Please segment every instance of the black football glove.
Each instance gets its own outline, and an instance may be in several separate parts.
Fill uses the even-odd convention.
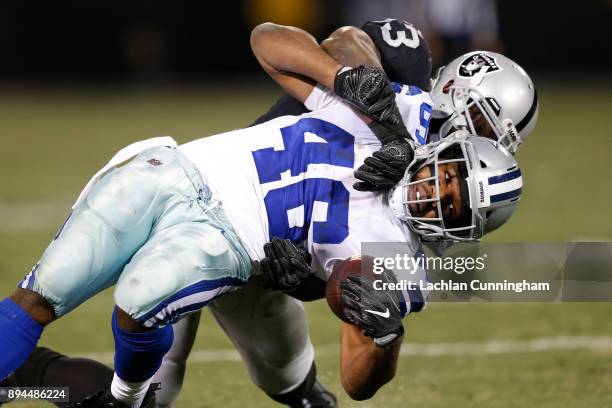
[[[281,240],[275,236],[269,243],[264,244],[264,252],[266,256],[261,260],[260,265],[264,280],[264,287],[285,292],[290,292],[297,288],[303,280],[307,278],[311,272],[310,266],[311,260],[310,254],[305,250],[296,248],[294,244],[288,239]]]
[[[355,68],[349,68],[345,67],[339,70],[336,75],[333,92],[375,120],[369,126],[383,144],[399,138],[408,138],[409,134],[403,122],[398,108],[395,101],[395,94],[385,73],[381,68],[366,66],[361,65]]]
[[[389,189],[402,179],[407,168],[414,158],[413,146],[405,140],[395,140],[382,146],[380,150],[373,153],[373,156],[366,158],[364,164],[355,171],[354,176],[361,181],[354,183],[354,189],[361,191],[379,191]]]
[[[379,290],[374,289],[372,279],[359,275],[349,277],[341,282],[342,298],[346,306],[343,311],[350,322],[364,330],[365,335],[371,337],[377,345],[383,347],[391,343],[403,334],[404,330],[401,318],[400,305],[401,295],[399,291]],[[393,272],[386,271],[377,278],[385,282],[397,282]]]

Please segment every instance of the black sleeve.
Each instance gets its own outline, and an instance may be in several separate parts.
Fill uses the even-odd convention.
[[[417,29],[411,24],[405,21],[392,19],[387,19],[382,21],[369,21],[361,27],[373,41],[380,52],[383,68],[391,81],[405,84],[414,85],[426,91],[430,91],[430,81],[432,70],[431,51],[429,45]]]
[[[286,93],[280,98],[277,101],[268,111],[253,122],[250,126],[254,126],[281,116],[292,115],[300,115],[309,111],[301,102]]]

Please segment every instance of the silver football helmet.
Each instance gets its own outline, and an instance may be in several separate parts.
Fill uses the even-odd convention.
[[[521,194],[522,186],[522,176],[516,160],[504,147],[492,139],[470,135],[465,131],[457,131],[438,142],[422,146],[416,149],[414,159],[406,171],[404,177],[390,192],[388,198],[390,206],[397,217],[408,224],[411,229],[427,241],[471,241],[480,239],[483,235],[496,229],[506,222],[515,210]]]
[[[440,130],[440,137],[444,137],[458,129],[467,129],[470,133],[495,139],[513,154],[534,128],[538,118],[538,99],[534,84],[523,68],[508,58],[500,54],[487,51],[475,51],[463,55],[442,68],[433,82],[431,96],[435,104],[433,116],[446,119]]]

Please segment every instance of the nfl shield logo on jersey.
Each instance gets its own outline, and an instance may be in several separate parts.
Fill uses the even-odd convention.
[[[464,59],[459,66],[458,71],[458,75],[461,77],[470,78],[483,71],[482,74],[487,74],[501,70],[496,60],[493,56],[483,52],[479,52],[471,55]]]

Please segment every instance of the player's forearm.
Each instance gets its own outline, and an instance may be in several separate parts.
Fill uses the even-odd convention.
[[[343,322],[342,333],[341,362],[341,380],[343,387],[349,396],[355,400],[365,400],[373,397],[380,388],[394,377],[396,370],[402,340],[401,336],[392,343],[386,347],[379,347],[368,337],[362,334],[360,328]]]
[[[262,23],[251,32],[251,46],[256,57],[264,69],[274,78],[279,75],[296,74],[304,76],[333,89],[335,75],[341,65],[325,52],[311,35],[305,31],[295,27],[283,26],[271,23]]]
[[[355,67],[360,65],[381,66],[380,55],[375,45],[369,36],[362,30],[356,27],[349,26],[347,27],[342,27],[333,32],[328,38],[321,43],[321,48],[324,50],[338,62],[343,65]]]

